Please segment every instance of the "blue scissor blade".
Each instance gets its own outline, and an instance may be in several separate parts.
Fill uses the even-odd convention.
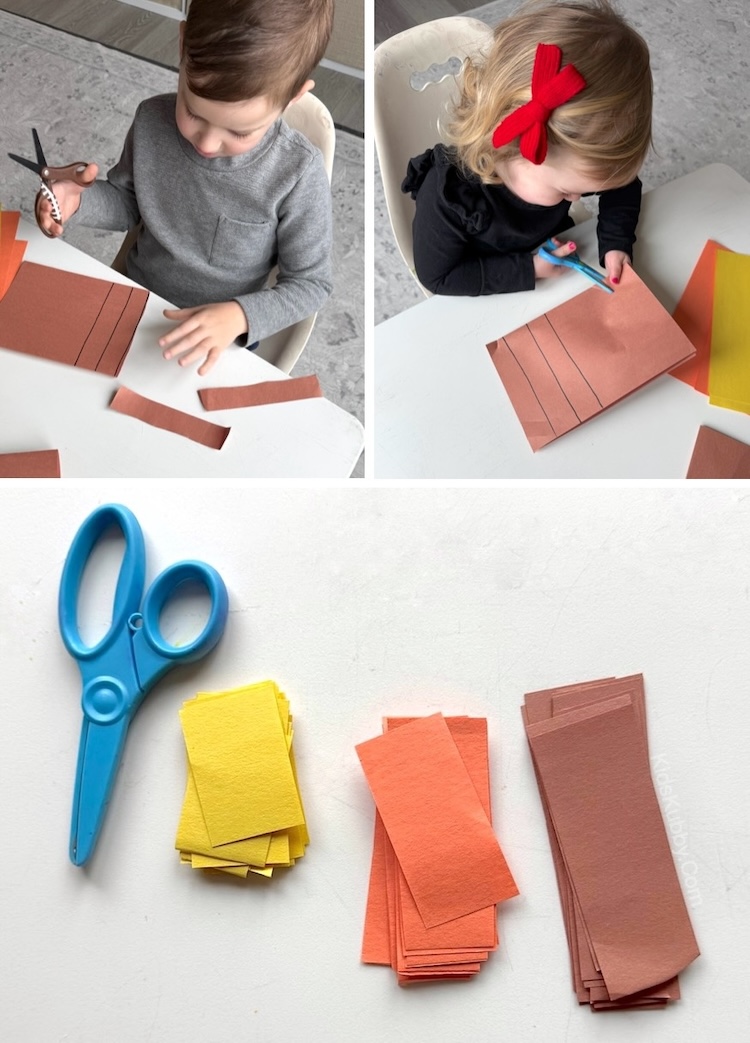
[[[70,843],[70,859],[76,865],[83,865],[92,854],[102,825],[121,758],[130,718],[126,715],[113,723],[99,724],[84,718],[81,736],[73,804]]]

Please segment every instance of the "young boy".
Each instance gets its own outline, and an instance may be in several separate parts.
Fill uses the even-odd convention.
[[[150,98],[139,106],[119,160],[104,179],[84,189],[71,182],[54,183],[64,220],[120,231],[142,225],[125,263],[128,276],[178,306],[163,313],[178,325],[159,341],[165,358],[177,358],[181,366],[203,360],[197,372],[205,375],[233,342],[248,347],[318,310],[331,292],[331,197],[321,154],[302,134],[292,130],[280,119],[282,112],[315,85],[309,76],[322,57],[332,28],[333,0],[192,0],[181,30],[181,58],[177,93]],[[64,228],[53,220],[47,203],[46,228],[57,236]],[[266,288],[267,277],[276,263],[280,269],[275,287]],[[90,163],[85,177],[95,178],[99,168]]]

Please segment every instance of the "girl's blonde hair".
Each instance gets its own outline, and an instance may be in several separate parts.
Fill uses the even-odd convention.
[[[506,116],[531,99],[531,75],[538,43],[556,44],[562,51],[562,66],[573,63],[588,84],[583,91],[552,112],[546,129],[549,150],[563,150],[577,159],[590,176],[609,183],[625,184],[634,178],[643,163],[651,143],[652,83],[647,44],[605,0],[544,1],[525,3],[512,17],[496,26],[488,53],[464,62],[461,96],[445,129],[447,143],[453,146],[460,165],[489,185],[503,182],[495,167],[499,162],[519,155],[518,139],[496,150],[491,143],[494,129]]]

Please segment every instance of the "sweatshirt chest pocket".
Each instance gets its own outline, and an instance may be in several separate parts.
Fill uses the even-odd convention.
[[[228,269],[241,269],[249,275],[259,275],[268,272],[276,262],[276,244],[275,225],[269,222],[244,222],[221,215],[218,221],[210,253],[210,264],[214,267]]]

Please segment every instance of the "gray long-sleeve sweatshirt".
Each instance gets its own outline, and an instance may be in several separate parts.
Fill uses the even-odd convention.
[[[331,193],[320,152],[301,134],[278,119],[255,147],[243,155],[205,159],[179,133],[175,120],[175,94],[151,97],[139,106],[117,164],[82,195],[79,210],[69,222],[125,231],[142,221],[142,229],[126,260],[128,276],[180,308],[236,299],[247,317],[249,333],[242,343],[260,340],[318,310],[331,292]],[[275,287],[266,288],[268,275],[276,263],[279,269]]]

